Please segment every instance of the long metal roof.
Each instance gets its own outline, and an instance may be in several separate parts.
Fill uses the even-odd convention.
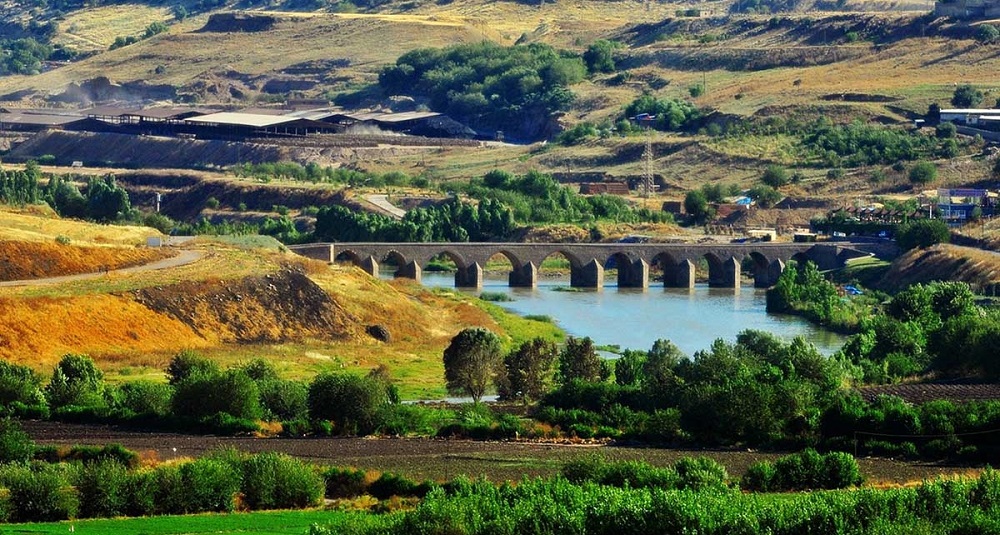
[[[80,121],[85,119],[85,117],[77,115],[41,114],[43,113],[29,113],[10,111],[0,115],[0,123],[31,125],[50,126],[60,126]]]
[[[222,112],[202,116],[185,119],[186,122],[197,123],[240,126],[257,127],[266,127],[299,121],[300,119],[295,117],[240,113],[234,112]]]

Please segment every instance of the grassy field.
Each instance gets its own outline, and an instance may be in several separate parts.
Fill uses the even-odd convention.
[[[52,43],[59,44],[84,52],[107,50],[117,37],[124,37],[141,35],[147,26],[154,22],[164,22],[172,18],[171,10],[165,7],[154,7],[142,4],[122,4],[83,9],[69,13],[59,24],[59,30]]]
[[[81,520],[60,522],[17,524],[0,524],[0,534],[7,535],[22,534],[53,535],[71,532],[82,535],[176,535],[213,534],[304,535],[312,524],[330,522],[346,513],[316,510],[301,511],[282,511],[227,514],[211,514],[138,518]]]

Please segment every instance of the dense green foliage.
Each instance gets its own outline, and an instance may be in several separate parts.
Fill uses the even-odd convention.
[[[564,464],[561,473],[569,481],[576,484],[591,483],[608,486],[634,488],[655,488],[663,490],[692,490],[696,491],[715,490],[726,490],[729,478],[726,467],[707,457],[693,458],[686,457],[679,460],[671,467],[658,468],[641,461],[609,461],[599,456],[592,456]]]
[[[629,535],[675,533],[697,533],[703,535],[759,534],[796,535],[806,533],[869,534],[911,532],[916,533],[990,533],[1000,528],[997,514],[1000,477],[988,470],[977,480],[931,482],[917,487],[886,490],[832,491],[781,496],[712,491],[619,488],[592,484],[576,485],[564,479],[530,480],[496,486],[486,482],[456,484],[431,491],[416,509],[400,515],[343,519],[329,526],[312,528],[309,535],[328,535],[344,533],[401,534],[459,533],[471,535],[488,534],[590,534]]]
[[[28,367],[0,360],[0,417],[12,416],[31,417],[46,416],[48,412],[47,402],[41,388],[41,378]]]
[[[525,342],[519,347],[508,353],[504,358],[503,364],[504,372],[498,388],[499,398],[503,400],[520,400],[527,401],[540,399],[548,390],[552,381],[554,372],[553,366],[558,354],[558,349],[554,343],[540,338]]]
[[[935,219],[920,219],[899,225],[896,232],[896,241],[900,248],[905,251],[916,248],[924,248],[940,243],[946,243],[950,241],[950,230],[943,221]]]
[[[331,420],[341,434],[366,435],[375,432],[378,428],[383,415],[394,401],[390,386],[376,375],[361,376],[344,373],[325,373],[317,376],[309,386],[307,402],[310,416],[315,419]]]
[[[508,138],[535,139],[553,112],[564,110],[575,98],[567,87],[583,80],[587,69],[580,57],[561,53],[547,45],[536,43],[521,46],[505,47],[485,41],[477,44],[455,45],[440,49],[419,49],[408,52],[399,57],[394,65],[384,68],[379,75],[379,86],[388,94],[410,94],[429,98],[431,108],[482,129],[504,131]]]
[[[684,130],[688,129],[702,119],[702,112],[693,104],[687,101],[674,99],[660,99],[650,94],[646,93],[636,99],[625,108],[625,116],[630,119],[643,114],[647,114],[652,117],[650,126],[658,130]]]
[[[0,76],[14,74],[30,75],[42,72],[42,63],[52,55],[54,50],[52,46],[37,41],[31,37],[13,40],[0,40]]]
[[[956,87],[951,100],[951,104],[958,108],[974,108],[981,104],[984,96],[982,91],[969,84],[963,84]]]
[[[860,296],[847,296],[841,297],[835,285],[825,279],[813,262],[805,262],[804,264],[792,263],[783,271],[775,285],[767,291],[767,312],[786,313],[801,315],[816,323],[836,331],[850,333],[857,332],[862,322],[871,315],[872,299]]]
[[[709,350],[697,352],[692,359],[685,359],[672,344],[660,342],[644,357],[628,357],[634,361],[621,366],[634,376],[613,384],[590,376],[585,380],[573,380],[547,395],[535,417],[573,430],[614,436],[618,433],[661,442],[692,442],[703,445],[730,444],[775,445],[810,444],[819,440],[818,417],[833,399],[839,387],[843,373],[838,364],[820,355],[800,338],[788,344],[766,333],[746,330],[739,335],[735,344],[717,340]]]
[[[857,461],[849,454],[842,452],[832,452],[821,455],[810,447],[801,452],[785,456],[773,462],[764,461],[751,465],[741,481],[741,489],[764,492],[803,490],[836,489],[848,488],[860,485],[862,478]]]

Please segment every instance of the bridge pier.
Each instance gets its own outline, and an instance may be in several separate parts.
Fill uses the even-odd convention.
[[[648,288],[649,272],[649,264],[640,258],[636,260],[628,262],[618,262],[618,279],[617,283],[619,288]]]
[[[767,269],[759,273],[755,273],[754,280],[754,286],[757,288],[770,288],[776,284],[785,267],[784,262],[779,259],[771,262],[767,267]]]
[[[604,268],[596,259],[592,259],[584,265],[577,267],[571,266],[571,277],[570,286],[576,288],[602,288],[604,281]]]
[[[483,269],[478,262],[474,262],[465,268],[459,268],[455,274],[455,287],[460,288],[481,288],[483,284]]]
[[[400,267],[393,275],[397,278],[409,278],[419,283],[422,277],[422,268],[415,261],[411,261]]]
[[[378,262],[374,257],[369,255],[365,259],[361,261],[358,265],[361,269],[370,275],[377,278],[379,273],[379,266]]]
[[[537,286],[538,273],[538,269],[533,262],[527,262],[519,268],[514,268],[509,275],[509,287],[533,288]]]
[[[690,260],[684,259],[671,269],[664,269],[664,287],[683,288],[694,288],[696,279],[695,277],[696,271],[695,264]]]
[[[731,257],[721,262],[719,268],[714,271],[710,269],[710,274],[709,287],[731,288],[740,289],[741,267],[740,263],[735,257]]]

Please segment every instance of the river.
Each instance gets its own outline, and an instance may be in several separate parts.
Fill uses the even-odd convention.
[[[648,350],[656,339],[669,339],[689,356],[700,349],[707,349],[716,338],[733,341],[738,333],[747,329],[764,330],[788,341],[800,335],[816,346],[821,353],[830,355],[845,343],[845,337],[817,327],[796,316],[770,314],[766,312],[765,291],[748,287],[739,290],[709,288],[701,283],[691,290],[652,286],[644,291],[637,289],[618,289],[612,281],[600,291],[557,291],[569,286],[568,276],[563,278],[541,277],[536,289],[510,288],[505,275],[486,274],[482,290],[467,290],[477,294],[483,291],[508,294],[514,301],[496,303],[511,311],[523,315],[545,315],[554,319],[560,327],[573,336],[589,336],[599,345],[616,345],[623,348]],[[454,273],[423,272],[422,284],[433,287],[454,287]]]

